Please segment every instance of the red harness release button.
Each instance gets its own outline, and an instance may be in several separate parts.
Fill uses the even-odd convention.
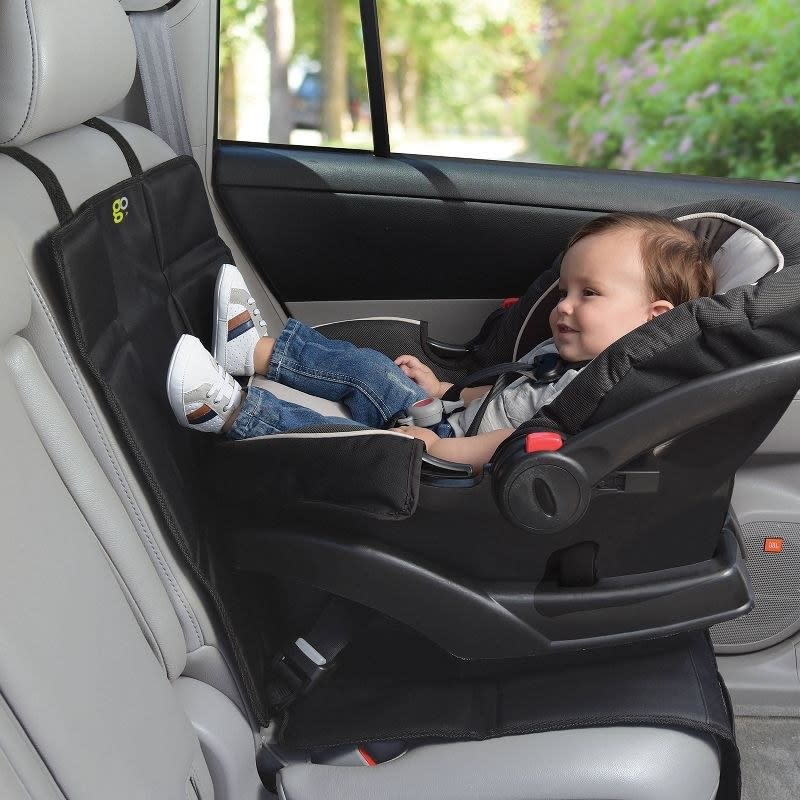
[[[555,451],[561,448],[563,444],[563,438],[559,433],[553,432],[536,432],[527,434],[525,441],[525,449],[526,453]]]
[[[504,299],[501,305],[501,309],[507,310],[518,302],[520,298],[518,297],[509,297]]]

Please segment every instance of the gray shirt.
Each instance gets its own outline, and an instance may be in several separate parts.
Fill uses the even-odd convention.
[[[525,377],[521,377],[513,382],[489,402],[485,413],[478,429],[478,433],[483,433],[504,428],[516,428],[528,420],[542,407],[550,403],[578,373],[580,369],[568,369],[557,381],[550,383],[537,383]],[[464,410],[453,413],[448,419],[457,437],[463,437],[479,410],[486,396],[486,392],[468,404]],[[541,343],[519,360],[531,364],[536,357],[544,354],[558,352],[552,338]]]

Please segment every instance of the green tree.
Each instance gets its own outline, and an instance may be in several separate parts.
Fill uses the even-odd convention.
[[[418,126],[431,132],[437,129],[493,131],[511,124],[507,111],[514,100],[527,101],[534,77],[531,68],[538,58],[538,30],[541,0],[519,0],[513,3],[498,3],[487,0],[380,0],[379,7],[390,119],[411,130]]]
[[[327,140],[339,141],[342,136],[342,122],[348,107],[348,87],[353,87],[355,94],[366,96],[365,64],[358,2],[354,0],[294,0],[296,21],[296,37],[295,58],[300,57],[320,63],[323,94],[322,114],[323,134]]]
[[[342,123],[347,106],[346,27],[342,4],[342,0],[325,0],[322,60],[323,90],[322,115],[323,133],[330,140],[342,140]]]
[[[249,26],[249,21],[260,5],[260,0],[220,0],[220,28],[219,79],[220,91],[219,114],[219,137],[225,139],[236,139],[237,102],[236,97],[236,65],[238,53]]]
[[[265,22],[265,38],[270,56],[270,107],[269,140],[273,142],[288,142],[292,130],[291,111],[291,99],[288,81],[288,70],[293,55],[295,42],[295,20],[292,0],[267,0],[267,10]]]
[[[620,0],[550,0],[561,21],[556,40],[547,57],[549,76],[533,134],[541,141],[544,129],[552,131],[547,156],[552,161],[602,167],[680,172],[704,175],[796,180],[800,173],[800,145],[796,133],[800,124],[800,82],[794,61],[800,44],[800,23],[794,5],[783,0],[668,0],[655,0],[634,4]]]

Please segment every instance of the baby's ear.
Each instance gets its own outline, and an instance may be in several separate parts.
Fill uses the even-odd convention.
[[[673,304],[665,300],[655,300],[650,305],[650,319],[657,317],[673,309],[674,308]]]

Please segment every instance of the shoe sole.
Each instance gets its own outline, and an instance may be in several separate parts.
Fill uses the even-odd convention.
[[[175,381],[177,369],[178,355],[182,348],[187,346],[188,340],[194,338],[189,334],[182,334],[176,346],[170,361],[167,377],[167,393],[170,405],[179,423],[186,427],[189,427],[183,402],[183,392],[182,388],[186,370],[180,377],[180,382],[175,386]],[[178,404],[176,407],[176,396]]]
[[[227,343],[227,313],[228,303],[222,304],[222,296],[229,296],[231,285],[230,276],[235,267],[225,264],[220,268],[215,285],[212,327],[213,332],[212,355],[217,362],[227,369],[227,365],[225,359],[220,360],[219,355],[224,354]]]

